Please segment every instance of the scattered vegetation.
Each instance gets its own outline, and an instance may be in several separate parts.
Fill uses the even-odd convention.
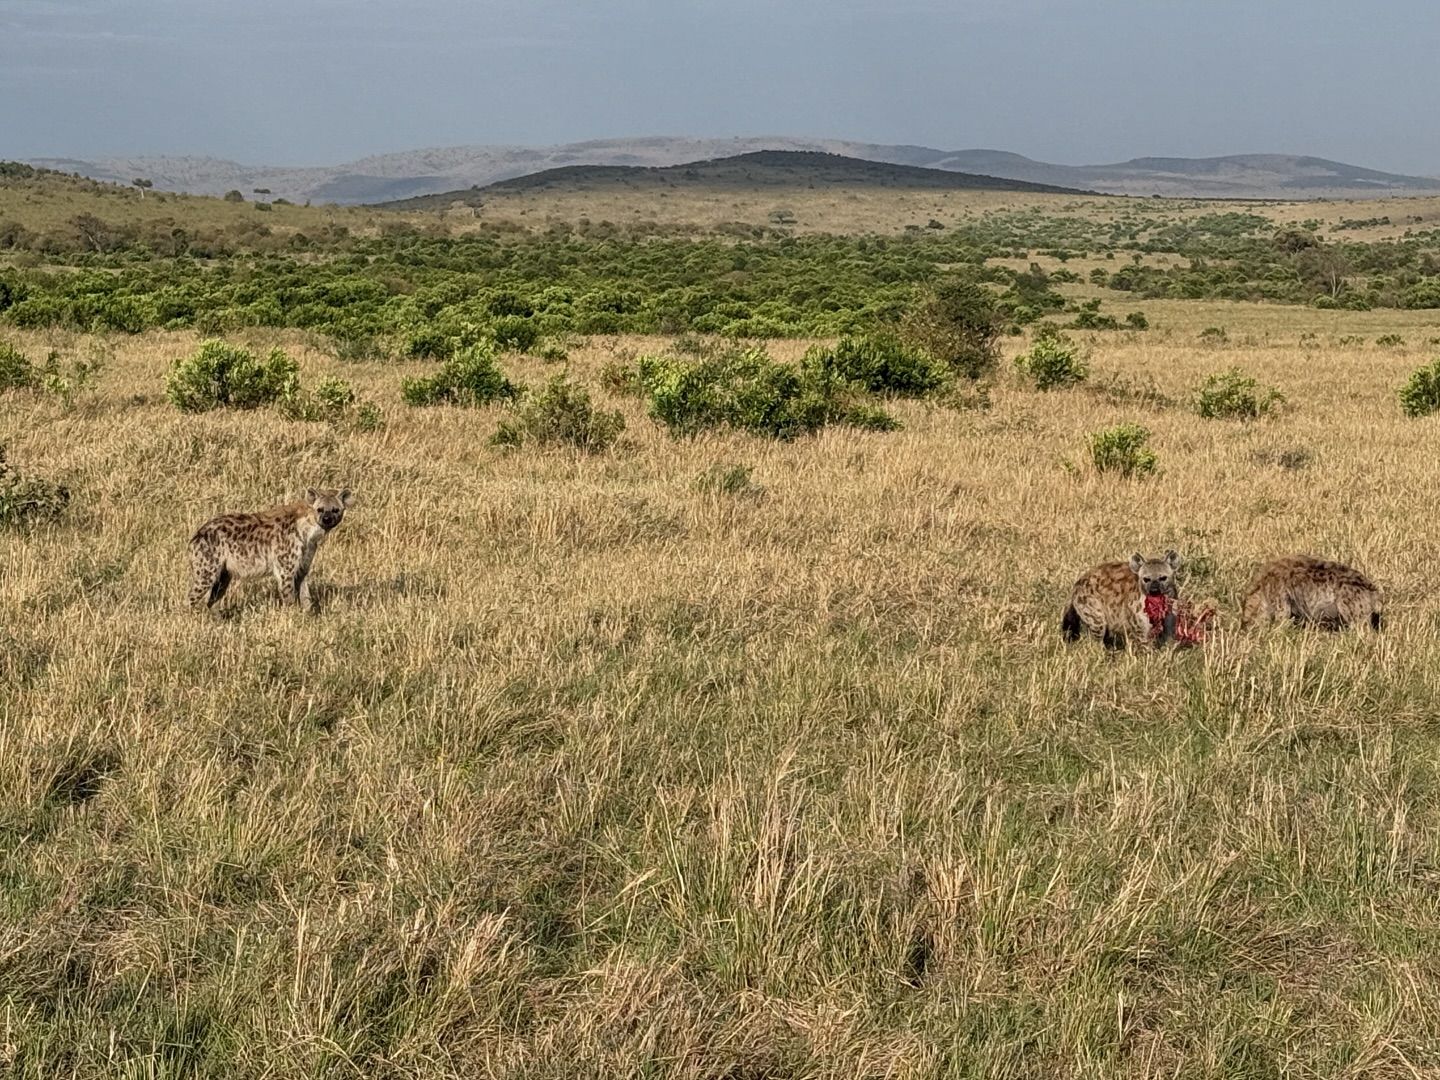
[[[1272,415],[1286,404],[1284,396],[1276,387],[1262,387],[1255,378],[1248,376],[1238,367],[1232,367],[1224,371],[1211,374],[1194,393],[1193,406],[1198,416],[1208,419],[1257,419]]]
[[[22,474],[7,461],[5,446],[0,445],[0,527],[18,527],[38,524],[59,518],[69,503],[71,494],[65,487],[42,478]]]
[[[625,429],[623,413],[596,409],[587,390],[560,374],[551,379],[540,391],[526,390],[519,399],[514,415],[503,420],[492,440],[497,445],[517,447],[527,443],[542,445],[565,444],[587,453],[597,453],[609,448]]]
[[[1157,456],[1147,445],[1150,433],[1146,428],[1132,423],[1126,423],[1093,433],[1089,437],[1090,456],[1095,469],[1102,473],[1113,472],[1126,477],[1138,476],[1153,473],[1158,465]]]

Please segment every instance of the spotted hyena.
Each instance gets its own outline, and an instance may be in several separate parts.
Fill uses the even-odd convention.
[[[1100,638],[1107,647],[1116,648],[1128,642],[1143,642],[1151,639],[1152,629],[1145,608],[1145,597],[1160,595],[1175,599],[1177,595],[1177,574],[1182,560],[1172,549],[1159,559],[1148,559],[1136,552],[1128,562],[1103,563],[1086,572],[1075,584],[1061,623],[1062,633],[1067,640],[1076,641],[1086,630]],[[1162,642],[1170,639],[1174,632],[1173,605],[1159,638]]]
[[[330,531],[339,525],[353,498],[350,489],[307,489],[301,499],[258,512],[225,514],[209,520],[198,529],[190,541],[192,576],[189,600],[192,607],[212,606],[221,599],[233,579],[273,575],[283,604],[297,603],[306,611],[316,610],[308,589],[308,576],[316,552]]]
[[[1379,590],[1366,576],[1346,564],[1306,555],[1295,555],[1272,560],[1261,567],[1248,587],[1243,604],[1243,621],[1246,626],[1285,620],[1332,629],[1360,626],[1379,630],[1383,622],[1383,603]]]

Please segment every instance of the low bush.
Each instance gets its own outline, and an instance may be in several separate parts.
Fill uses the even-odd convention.
[[[20,527],[54,520],[62,514],[70,500],[70,493],[64,486],[36,477],[22,475],[8,463],[4,446],[0,444],[0,527]]]
[[[517,447],[529,442],[541,445],[567,444],[587,453],[596,453],[607,449],[626,428],[622,412],[596,409],[587,390],[571,382],[562,374],[554,377],[539,392],[527,391],[518,403],[514,416],[503,420],[492,440],[497,445]]]
[[[1429,364],[1416,370],[1398,392],[1402,408],[1406,416],[1414,418],[1431,414],[1440,411],[1440,357]]]
[[[899,397],[921,397],[943,388],[948,383],[947,370],[925,351],[888,333],[861,337],[846,337],[831,347],[815,346],[806,354],[803,363],[824,373],[858,385],[871,392]]]
[[[1392,333],[1377,337],[1376,342],[1376,346],[1387,347],[1400,347],[1404,345],[1404,338],[1400,335]]]
[[[404,379],[401,390],[402,401],[411,406],[449,404],[473,407],[516,396],[518,388],[508,380],[498,365],[493,345],[482,341],[466,347],[446,359],[436,375]]]
[[[218,340],[207,340],[193,355],[176,359],[166,378],[166,393],[172,403],[183,412],[203,412],[218,408],[253,409],[278,402],[295,392],[299,369],[296,361],[276,347],[262,361],[247,349]]]
[[[773,360],[760,346],[732,348],[707,357],[648,356],[637,360],[634,377],[648,399],[650,415],[678,435],[693,435],[705,429],[724,426],[784,439],[816,431],[829,424],[843,424],[875,430],[893,430],[899,423],[865,398],[863,389],[814,364],[787,364]]]
[[[1153,473],[1157,468],[1158,460],[1154,452],[1147,447],[1150,431],[1136,424],[1121,424],[1089,435],[1089,446],[1092,462],[1099,473],[1114,472],[1127,477]]]
[[[1200,417],[1210,419],[1258,419],[1272,414],[1282,408],[1286,400],[1279,390],[1273,387],[1261,387],[1255,379],[1246,375],[1236,366],[1225,371],[1210,375],[1195,392],[1193,402],[1195,411]]]
[[[1041,391],[1074,386],[1084,381],[1088,374],[1088,367],[1073,341],[1060,331],[1047,329],[1037,335],[1030,350],[1016,357],[1015,364],[1019,373]]]

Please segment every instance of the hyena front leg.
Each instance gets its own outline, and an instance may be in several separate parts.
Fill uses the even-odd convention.
[[[309,567],[302,565],[296,576],[296,593],[300,608],[307,613],[313,613],[318,609],[311,596],[309,588]]]
[[[287,607],[300,601],[300,580],[297,574],[299,567],[299,558],[287,553],[278,557],[274,564],[273,569],[281,604]]]

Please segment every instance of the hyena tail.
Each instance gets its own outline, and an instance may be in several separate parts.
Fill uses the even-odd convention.
[[[1383,612],[1374,609],[1370,614],[1369,623],[1372,630],[1377,631],[1383,630],[1384,622]]]
[[[1083,627],[1077,611],[1073,604],[1068,605],[1062,617],[1060,629],[1064,639],[1071,642],[1076,641],[1080,638],[1083,631]]]

